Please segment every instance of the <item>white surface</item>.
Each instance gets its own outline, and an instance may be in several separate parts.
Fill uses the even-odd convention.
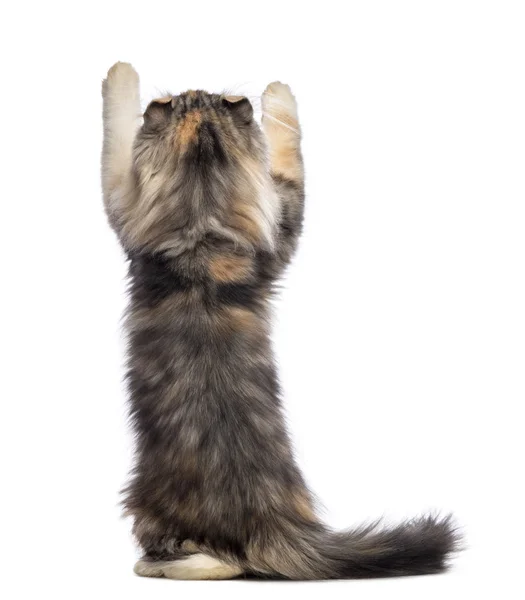
[[[5,598],[172,598],[205,593],[220,598],[288,598],[291,593],[313,598],[325,593],[337,598],[424,598],[519,597],[523,587],[523,430],[525,310],[524,260],[525,68],[524,8],[521,2],[448,1],[434,2],[161,2],[12,3],[2,11],[2,50],[2,353],[2,572],[0,594]],[[99,178],[102,77],[115,60],[131,61],[141,75],[144,101],[162,92],[198,87],[258,96],[269,81],[280,79],[290,84],[298,99],[304,138],[308,201],[303,242],[279,301],[275,337],[291,432],[307,479],[326,507],[326,520],[341,527],[384,514],[393,520],[434,508],[455,512],[470,545],[449,575],[425,578],[311,584],[239,582],[195,583],[139,579],[132,572],[135,555],[127,522],[119,520],[117,489],[125,482],[132,443],[125,426],[125,400],[121,385],[123,350],[118,324],[125,302],[125,263],[103,214]]]

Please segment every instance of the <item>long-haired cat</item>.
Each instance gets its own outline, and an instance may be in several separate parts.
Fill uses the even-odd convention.
[[[296,248],[303,220],[304,184],[296,101],[287,85],[272,82],[262,96],[263,118],[262,129],[255,123],[248,98],[193,91],[152,101],[141,117],[138,76],[130,64],[118,63],[111,68],[103,85],[104,144],[102,162],[103,193],[108,218],[129,258],[130,302],[126,322],[129,345],[127,379],[129,388],[131,417],[136,436],[136,458],[131,480],[125,491],[125,512],[134,518],[133,532],[145,555],[134,567],[138,575],[186,579],[228,579],[245,574],[296,579],[357,578],[435,573],[445,569],[448,555],[457,548],[458,537],[449,518],[422,517],[389,529],[369,525],[345,532],[333,532],[317,518],[313,499],[295,462],[281,411],[280,394],[269,336],[269,302],[275,284]]]

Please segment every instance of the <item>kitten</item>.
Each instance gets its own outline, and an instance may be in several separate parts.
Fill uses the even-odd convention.
[[[458,538],[449,518],[422,517],[390,529],[367,526],[341,533],[333,532],[316,517],[314,501],[295,462],[281,410],[280,392],[269,338],[269,303],[275,284],[296,248],[303,220],[304,180],[296,102],[288,86],[278,82],[270,84],[262,96],[263,116],[262,131],[255,122],[249,99],[192,91],[151,101],[141,121],[138,76],[130,64],[118,63],[111,68],[103,85],[104,141],[102,163],[103,194],[107,215],[129,258],[130,300],[126,323],[129,345],[127,378],[136,444],[135,466],[125,496],[126,513],[134,518],[133,532],[145,555],[134,567],[139,575],[186,579],[225,579],[247,574],[298,579],[356,578],[434,573],[445,569],[447,556],[457,548]]]

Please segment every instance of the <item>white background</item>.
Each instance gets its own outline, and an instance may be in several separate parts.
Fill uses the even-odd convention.
[[[178,598],[203,594],[221,598],[305,597],[426,599],[522,596],[523,590],[523,430],[525,311],[524,261],[525,47],[523,3],[502,1],[220,2],[24,2],[1,9],[2,144],[1,295],[2,383],[1,592],[3,598]],[[392,520],[434,509],[455,512],[469,546],[446,576],[394,580],[320,583],[186,582],[140,579],[131,573],[136,554],[129,532],[130,524],[119,518],[118,494],[130,464],[131,439],[125,425],[120,317],[125,305],[125,261],[103,215],[99,179],[102,77],[115,60],[131,61],[141,75],[144,102],[167,90],[176,93],[188,88],[231,89],[257,99],[267,83],[277,78],[290,84],[297,96],[304,135],[308,203],[303,241],[278,303],[275,337],[290,427],[301,464],[332,525],[342,527],[382,515]]]

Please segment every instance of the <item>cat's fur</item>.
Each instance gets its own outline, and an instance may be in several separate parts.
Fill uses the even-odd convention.
[[[271,83],[263,94],[263,131],[255,122],[248,99],[193,91],[152,101],[141,124],[138,75],[129,64],[118,63],[111,68],[103,85],[104,111],[103,188],[106,212],[129,258],[130,300],[126,323],[129,341],[128,378],[132,421],[136,435],[136,462],[125,496],[126,513],[134,519],[134,533],[145,555],[135,568],[137,574],[185,579],[224,579],[246,574],[302,579],[352,578],[435,573],[445,569],[447,556],[456,548],[457,537],[449,518],[423,517],[389,529],[372,525],[341,533],[331,531],[316,515],[313,499],[295,462],[281,412],[279,388],[269,338],[269,302],[274,284],[295,251],[303,220],[304,186],[296,103],[288,85]]]

